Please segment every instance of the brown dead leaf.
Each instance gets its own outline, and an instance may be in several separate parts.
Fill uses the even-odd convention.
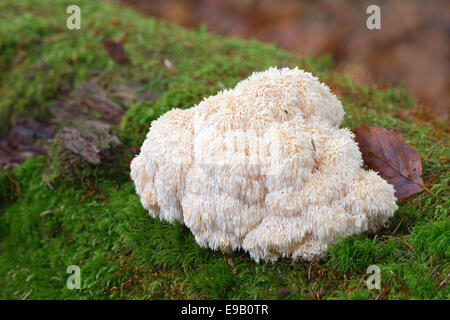
[[[108,53],[112,59],[121,64],[129,62],[129,59],[124,50],[123,43],[124,42],[118,41],[119,42],[114,41],[108,37],[104,37],[103,44]]]
[[[422,165],[420,156],[414,148],[406,143],[403,137],[397,135],[392,131],[388,131],[382,128],[367,126],[362,126],[354,130],[355,136],[357,141],[365,163],[370,168],[379,172],[382,177],[389,183],[393,185],[396,191],[395,196],[400,200],[421,192],[425,190],[433,194],[429,189],[425,187],[421,176],[422,172]]]

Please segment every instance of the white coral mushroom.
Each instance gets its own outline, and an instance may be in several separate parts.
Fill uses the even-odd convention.
[[[154,216],[171,222],[178,221],[189,227],[199,244],[213,249],[232,250],[243,248],[257,261],[276,261],[281,257],[310,260],[323,255],[329,245],[339,237],[375,230],[387,222],[397,208],[393,187],[374,172],[363,170],[361,154],[351,132],[347,128],[340,129],[344,114],[342,104],[330,90],[310,73],[294,68],[271,68],[263,72],[255,73],[232,89],[223,91],[204,100],[189,110],[171,110],[153,122],[138,156],[131,162],[131,176],[134,181],[143,206]]]

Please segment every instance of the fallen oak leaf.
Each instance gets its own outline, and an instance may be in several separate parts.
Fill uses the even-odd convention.
[[[382,177],[389,183],[393,185],[396,191],[395,196],[400,200],[421,192],[425,190],[433,195],[435,194],[425,186],[421,176],[422,172],[422,165],[420,156],[414,148],[405,142],[404,138],[395,134],[393,131],[389,131],[379,127],[364,126],[354,129],[355,138],[358,143],[364,162],[369,168],[379,172]]]
[[[103,45],[112,59],[121,64],[126,63],[130,61],[124,50],[123,43],[124,42],[118,41],[119,42],[114,41],[108,37],[105,37],[103,41]]]

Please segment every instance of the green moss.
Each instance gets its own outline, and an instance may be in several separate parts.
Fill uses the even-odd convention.
[[[0,208],[10,203],[15,201],[20,193],[20,187],[18,183],[8,170],[4,169],[0,171]]]
[[[403,88],[381,89],[359,85],[334,70],[330,57],[300,59],[288,52],[257,42],[211,35],[203,29],[192,31],[141,16],[129,9],[94,1],[78,1],[82,11],[82,29],[71,31],[65,28],[66,8],[70,1],[45,1],[37,7],[31,0],[16,1],[8,0],[0,3],[0,69],[5,71],[0,74],[0,131],[5,129],[14,117],[25,114],[37,118],[45,118],[56,99],[63,97],[60,87],[63,83],[75,87],[95,74],[101,86],[106,87],[112,83],[142,83],[140,90],[161,94],[157,100],[132,102],[120,125],[115,129],[125,148],[122,159],[99,170],[76,165],[68,171],[63,169],[67,161],[63,156],[33,158],[13,170],[0,171],[0,298],[19,299],[27,295],[29,299],[47,298],[104,299],[230,298],[251,299],[373,299],[378,297],[392,299],[423,298],[449,299],[446,277],[450,271],[448,263],[449,233],[449,167],[442,159],[450,156],[444,141],[449,138],[445,131],[415,119],[407,111],[419,108]],[[151,218],[141,205],[129,177],[129,162],[141,144],[152,121],[173,107],[188,108],[225,87],[230,87],[254,71],[263,70],[272,65],[300,67],[316,74],[338,94],[346,111],[345,126],[352,128],[365,124],[398,129],[423,158],[423,175],[427,185],[436,196],[423,193],[400,203],[400,207],[388,226],[375,235],[362,235],[343,239],[330,248],[329,256],[321,261],[312,263],[284,261],[274,264],[256,264],[243,252],[224,254],[199,247],[188,228]],[[126,31],[125,49],[131,61],[128,65],[119,65],[109,57],[102,45],[103,36],[116,37]],[[382,272],[382,291],[368,290],[365,284],[367,265],[379,265]],[[82,290],[68,290],[66,268],[73,264],[81,266]],[[170,59],[176,72],[172,73],[164,64],[164,59]],[[49,70],[42,69],[41,61],[49,65]]]
[[[410,237],[411,243],[417,251],[427,256],[431,256],[435,259],[448,262],[450,258],[450,248],[448,245],[450,242],[450,219],[445,219],[443,220],[419,225],[415,227]]]
[[[232,272],[232,268],[227,264],[220,261],[210,264],[206,264],[200,267],[200,272],[191,275],[188,281],[190,287],[194,292],[198,292],[202,294],[202,298],[207,299],[227,299],[232,296],[231,292],[239,287],[239,283]]]
[[[335,270],[345,273],[365,272],[368,266],[385,262],[391,260],[395,254],[395,243],[391,240],[384,242],[378,241],[377,237],[370,239],[364,236],[359,237],[347,237],[336,243],[329,251],[329,259],[328,264]]]

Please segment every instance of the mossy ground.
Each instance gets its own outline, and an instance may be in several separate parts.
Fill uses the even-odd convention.
[[[35,1],[5,0],[0,5],[0,129],[5,130],[13,117],[25,114],[42,120],[47,117],[49,108],[61,94],[59,88],[62,82],[74,87],[96,73],[103,85],[113,82],[124,83],[131,81],[144,84],[142,89],[162,94],[155,102],[143,101],[132,104],[117,131],[127,151],[115,166],[88,171],[79,179],[55,179],[48,183],[49,160],[42,157],[33,158],[13,170],[0,170],[0,298],[9,299],[116,299],[230,298],[239,299],[375,299],[450,298],[448,285],[450,245],[449,197],[449,152],[445,144],[448,134],[438,126],[426,124],[411,116],[411,111],[420,108],[401,87],[385,90],[357,85],[350,79],[334,71],[330,58],[299,58],[275,47],[257,42],[211,35],[204,30],[190,31],[155,20],[144,18],[131,10],[93,1],[76,1],[82,12],[82,29],[69,31],[65,24],[67,6],[74,1],[46,1],[36,5]],[[173,107],[187,108],[224,87],[230,87],[253,72],[272,66],[297,66],[315,73],[341,97],[346,111],[346,126],[352,128],[365,124],[397,129],[423,158],[424,180],[436,196],[424,193],[402,202],[389,226],[375,235],[364,235],[342,239],[330,249],[328,257],[320,262],[310,263],[284,261],[273,264],[255,264],[244,251],[227,255],[199,247],[187,228],[150,218],[141,205],[129,177],[129,163],[133,150],[140,146],[151,121]],[[126,32],[125,49],[132,63],[120,66],[110,58],[102,45],[103,36],[115,38]],[[377,264],[382,270],[382,290],[369,290],[364,282],[367,278],[366,267]],[[81,266],[82,290],[69,290],[66,286],[68,265]],[[169,59],[175,68],[176,74],[164,66],[163,59]],[[43,61],[51,67],[47,71],[37,67]],[[65,172],[52,172],[52,176],[63,177]]]

